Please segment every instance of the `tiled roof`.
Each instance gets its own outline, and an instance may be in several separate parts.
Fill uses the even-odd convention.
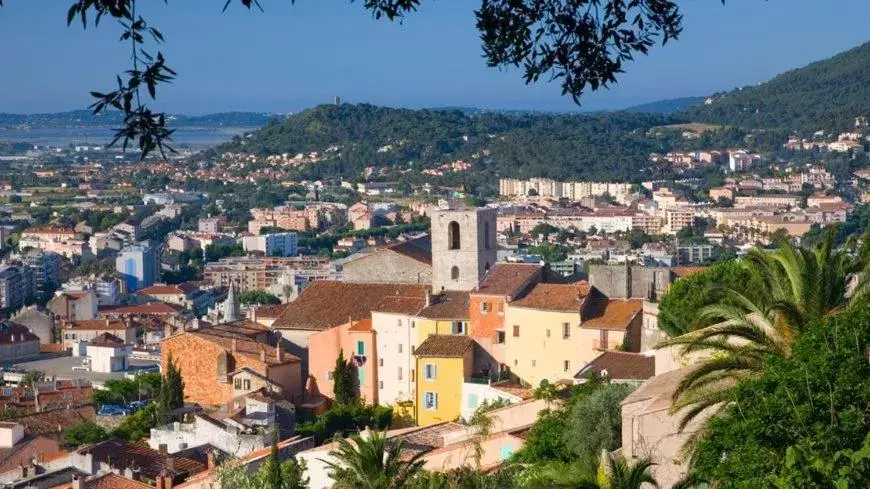
[[[22,234],[75,234],[75,230],[71,228],[55,227],[48,226],[44,227],[34,227],[23,230]]]
[[[177,286],[173,285],[152,285],[152,286],[141,289],[136,292],[137,295],[173,295],[186,294],[183,290]]]
[[[288,304],[284,312],[273,322],[272,329],[323,330],[346,323],[350,320],[369,318],[372,311],[379,307],[382,312],[393,312],[384,308],[385,304],[389,306],[389,302],[383,302],[385,297],[425,297],[429,286],[414,284],[387,284],[353,283],[319,280],[313,282],[304,289],[297,299]]]
[[[261,334],[270,332],[271,330],[265,326],[247,319],[242,319],[242,320],[226,323],[222,323],[213,325],[208,329],[219,331],[223,331],[235,334],[243,335],[247,337],[254,338],[261,335]]]
[[[0,448],[0,473],[4,473],[14,469],[21,465],[29,465],[34,456],[42,453],[59,451],[58,442],[44,437],[27,434],[12,447],[4,448]],[[5,424],[14,425],[14,423],[3,423]]]
[[[152,487],[142,482],[136,481],[113,473],[109,473],[104,475],[94,478],[85,481],[84,488],[87,489],[150,489]]]
[[[432,319],[469,319],[469,300],[470,296],[468,292],[461,292],[447,291],[431,297],[430,305],[421,310],[417,315],[421,317]]]
[[[416,349],[414,354],[419,357],[438,357],[461,358],[472,347],[474,342],[470,337],[463,335],[431,335],[422,342]]]
[[[581,328],[588,329],[600,329],[621,331],[625,331],[637,315],[641,313],[643,306],[643,301],[639,299],[608,299],[604,297],[599,297],[594,299],[584,311],[584,315],[582,317]]]
[[[580,370],[574,377],[583,378],[592,374],[601,375],[605,370],[607,378],[618,380],[645,380],[654,376],[655,372],[655,358],[644,354],[612,351],[604,351]]]
[[[279,305],[272,305],[260,306],[255,309],[257,318],[261,318],[274,319],[279,317],[283,313],[286,308],[288,304],[281,304]]]
[[[82,320],[71,322],[66,324],[65,328],[77,330],[125,330],[129,327],[124,321],[116,319],[96,319],[92,320]]]
[[[490,387],[508,394],[518,397],[523,400],[531,399],[534,397],[533,390],[518,383],[515,383],[509,380],[491,383]]]
[[[432,265],[431,237],[428,235],[391,246],[387,250],[395,252],[413,259],[425,264]]]
[[[107,347],[115,347],[122,346],[125,344],[123,340],[112,334],[107,332],[104,332],[94,338],[89,344],[94,346]]]
[[[185,335],[190,335],[216,345],[233,355],[243,355],[260,362],[261,352],[265,352],[265,363],[269,365],[275,365],[300,362],[299,358],[287,352],[282,352],[282,358],[278,359],[276,348],[268,344],[255,341],[241,334],[235,334],[210,328],[206,328],[198,330],[191,331],[175,335],[164,341],[172,341]]]
[[[348,329],[349,331],[360,332],[372,331],[372,321],[369,317],[369,319],[365,319],[357,321],[352,321]]]
[[[24,326],[7,321],[4,322],[0,323],[0,344],[6,344],[15,342],[30,341],[39,341],[39,337],[32,333],[29,329]]]
[[[24,426],[26,433],[48,436],[56,435],[66,429],[83,421],[94,421],[96,414],[94,406],[87,406],[82,408],[72,409],[60,409],[33,414],[15,419],[15,422]]]
[[[535,276],[540,273],[542,267],[537,264],[528,264],[498,263],[491,268],[475,293],[481,294],[514,297],[520,294],[523,290]]]
[[[100,307],[98,311],[100,315],[107,315],[111,316],[124,315],[177,315],[182,308],[176,305],[158,301],[140,305],[114,306],[108,306]]]
[[[139,467],[143,476],[153,480],[164,470],[170,477],[191,475],[206,469],[203,465],[193,460],[181,457],[177,457],[165,454],[151,448],[145,443],[131,443],[115,438],[104,441],[78,449],[77,453],[83,455],[92,455],[94,461],[108,464],[114,468],[125,468],[133,466]]]
[[[425,296],[385,296],[375,305],[372,311],[377,312],[399,313],[400,314],[415,315],[425,307]]]
[[[582,305],[589,292],[589,287],[585,284],[554,284],[538,283],[527,294],[511,303],[511,307],[518,307],[565,312],[575,312],[579,313]]]

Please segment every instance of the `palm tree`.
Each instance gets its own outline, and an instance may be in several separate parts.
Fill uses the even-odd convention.
[[[706,409],[728,400],[731,387],[736,381],[759,373],[766,355],[789,356],[792,346],[810,324],[846,309],[866,296],[870,286],[870,261],[866,250],[870,240],[865,236],[860,250],[855,254],[854,243],[843,249],[836,249],[836,231],[831,228],[813,248],[798,248],[786,240],[773,252],[752,249],[740,263],[761,283],[757,291],[722,289],[721,301],[701,309],[698,314],[702,324],[715,324],[662,342],[658,347],[681,346],[684,353],[707,352],[708,357],[694,366],[681,381],[674,393],[672,411],[686,410],[680,424],[681,430]]]
[[[325,462],[328,468],[330,477],[335,481],[334,487],[338,489],[400,489],[409,480],[422,469],[423,461],[419,460],[421,452],[408,457],[403,454],[403,440],[392,442],[387,440],[386,433],[367,432],[365,436],[355,435],[347,439],[338,440],[336,448],[329,452],[331,460]]]
[[[597,473],[593,475],[576,464],[556,463],[547,464],[541,467],[532,467],[523,476],[520,486],[524,489],[639,489],[646,484],[657,489],[659,485],[650,472],[650,468],[654,465],[648,458],[640,459],[634,463],[630,463],[621,455],[616,455],[608,453],[601,459]]]

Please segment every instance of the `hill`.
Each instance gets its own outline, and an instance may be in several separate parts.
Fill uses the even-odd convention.
[[[320,162],[302,167],[301,176],[308,178],[358,178],[365,167],[375,167],[378,177],[411,180],[422,177],[418,171],[461,160],[474,163],[472,172],[445,175],[445,183],[465,183],[469,179],[488,179],[491,185],[497,176],[608,180],[641,179],[650,153],[669,149],[667,140],[645,138],[646,132],[652,127],[686,121],[663,115],[621,112],[594,114],[511,114],[488,112],[470,114],[460,110],[412,110],[360,105],[344,104],[340,106],[322,105],[270,123],[256,131],[216,148],[209,156],[223,152],[245,152],[262,155],[320,152],[323,158]]]
[[[624,110],[630,112],[655,113],[668,114],[687,109],[687,108],[703,104],[707,97],[699,96],[694,97],[685,97],[670,99],[665,99],[629,107]]]
[[[856,116],[870,116],[870,42],[857,47],[830,58],[812,63],[807,66],[784,73],[756,86],[737,89],[730,92],[714,95],[712,103],[689,108],[678,115],[690,120],[750,128],[795,130],[805,134],[819,130],[832,131],[844,130],[853,127]]]
[[[7,128],[47,129],[87,127],[92,128],[111,128],[119,126],[123,120],[122,114],[117,111],[107,111],[96,115],[88,110],[76,110],[64,112],[33,114],[18,114],[0,113],[0,129]],[[257,127],[267,123],[272,116],[268,114],[249,112],[226,112],[196,116],[173,114],[168,117],[170,127],[178,128],[229,127]]]

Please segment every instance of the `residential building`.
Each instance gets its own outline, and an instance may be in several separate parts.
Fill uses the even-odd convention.
[[[812,195],[807,198],[807,207],[816,208],[826,206],[834,206],[843,204],[842,198],[838,195],[826,195],[817,193]]]
[[[714,258],[714,248],[712,245],[695,244],[691,245],[681,245],[677,247],[677,251],[680,265],[690,265],[708,263]]]
[[[186,282],[181,284],[175,285],[155,284],[151,286],[143,288],[137,291],[136,295],[158,301],[175,305],[195,311],[199,312],[203,312],[214,306],[214,296],[211,292],[202,290],[194,283],[190,282]]]
[[[128,359],[132,352],[133,345],[128,343],[111,333],[105,332],[99,335],[88,342],[86,348],[86,352],[89,362],[91,371],[96,372],[110,373],[113,372],[126,371],[128,367]]]
[[[639,352],[642,315],[642,301],[634,299],[610,299],[587,285],[564,285],[539,283],[520,299],[511,302],[507,308],[505,322],[510,328],[506,340],[505,351],[508,367],[513,375],[525,385],[538,386],[542,380],[553,381],[571,378],[577,371],[595,358],[600,351],[622,349]]]
[[[33,281],[35,290],[38,295],[43,296],[50,294],[59,287],[61,280],[60,276],[61,262],[60,255],[52,252],[48,252],[41,250],[28,250],[22,254],[21,258],[23,263],[33,270]]]
[[[74,240],[76,236],[75,230],[70,228],[50,227],[38,227],[34,228],[26,228],[22,233],[18,245],[21,250],[28,248],[43,249],[51,243],[56,243]]]
[[[3,455],[0,465],[0,484],[5,485],[15,483],[22,479],[36,474],[36,470],[29,470],[33,460],[42,458],[43,454],[51,454],[62,453],[58,442],[45,437],[25,433],[24,427],[20,424],[15,422],[0,422],[0,449]]]
[[[694,211],[690,209],[674,208],[669,208],[664,210],[665,220],[665,224],[663,231],[670,234],[675,234],[685,228],[690,228],[694,225],[695,219]]]
[[[297,233],[274,233],[266,235],[252,236],[247,236],[241,239],[246,252],[259,251],[268,256],[294,256],[298,253],[297,249],[298,245],[298,237]]]
[[[432,280],[432,242],[429,234],[425,236],[399,243],[373,253],[366,254],[350,259],[342,264],[342,280],[349,282],[382,283],[406,283],[429,284]]]
[[[15,324],[26,328],[38,337],[41,344],[49,344],[55,342],[55,331],[56,323],[52,313],[37,306],[33,305],[20,309],[12,314],[9,321]]]
[[[487,272],[497,261],[496,224],[497,209],[478,208],[458,210],[438,210],[432,214],[432,253],[433,275],[432,285],[434,291],[452,290],[469,291],[477,287]]]
[[[798,207],[803,199],[799,195],[779,194],[761,194],[753,196],[736,196],[734,199],[734,207],[738,208],[745,207]]]
[[[714,187],[709,190],[709,197],[712,201],[716,202],[721,198],[729,199],[730,200],[734,198],[734,191],[732,188],[724,187]]]
[[[126,344],[134,344],[136,341],[136,328],[129,323],[119,319],[97,319],[90,320],[67,322],[63,324],[61,329],[63,348],[74,352],[78,351],[79,343],[87,343],[106,333],[110,334],[119,338]]]
[[[24,305],[25,301],[36,294],[33,279],[33,273],[31,268],[24,266],[5,264],[7,265],[0,265],[0,308],[17,309]]]
[[[415,316],[427,305],[427,295],[393,296],[385,296],[373,308],[371,314],[372,329],[374,333],[378,357],[377,370],[378,392],[378,403],[389,404],[400,407],[414,404],[415,396],[414,373],[417,365],[412,353],[418,344]]]
[[[211,217],[201,218],[198,221],[198,225],[197,229],[200,233],[215,234],[221,232],[223,226],[226,220],[224,216],[219,216],[215,217]]]
[[[314,333],[309,340],[309,359],[308,396],[322,396],[334,400],[334,390],[333,373],[339,353],[356,368],[357,375],[357,383],[361,397],[366,404],[379,404],[379,360],[371,319],[363,319]]]
[[[157,247],[146,240],[136,245],[131,245],[126,247],[121,250],[116,259],[116,269],[123,281],[127,292],[134,292],[142,288],[152,285],[157,279],[159,275],[159,262],[157,256]]]
[[[661,233],[663,223],[661,216],[641,213],[637,213],[632,216],[632,228],[638,228],[648,235],[656,235]]]
[[[469,377],[464,379],[461,396],[462,404],[460,412],[460,418],[468,422],[477,411],[483,406],[498,403],[516,404],[528,401],[534,398],[533,390],[509,380],[493,380],[489,378]]]
[[[655,357],[649,354],[614,351],[603,351],[574,375],[575,383],[582,383],[594,378],[606,380],[615,383],[628,383],[638,385],[655,375]]]
[[[473,338],[479,347],[475,354],[475,372],[485,371],[498,374],[498,366],[507,363],[504,350],[506,338],[505,311],[509,303],[518,297],[529,288],[543,279],[544,270],[541,265],[531,264],[497,263],[489,272],[476,290],[470,293],[468,315],[469,322],[467,334]]]
[[[98,308],[98,303],[95,292],[89,288],[88,290],[77,292],[70,292],[58,291],[53,299],[47,302],[46,306],[57,318],[63,321],[70,321],[91,320],[97,318]]]
[[[294,294],[315,280],[337,279],[341,275],[328,258],[307,256],[291,257],[266,257],[229,257],[204,264],[204,282],[221,287],[229,287],[230,283],[236,284],[242,292],[254,290],[264,290],[289,300]]]
[[[470,337],[463,335],[433,335],[426,338],[416,349],[414,355],[416,359],[416,421],[419,426],[426,426],[445,421],[451,421],[459,417],[462,405],[462,386],[465,378],[471,377],[473,366],[474,342]]]
[[[18,325],[7,320],[0,323],[0,362],[5,362],[39,355],[40,338],[32,333],[25,327]]]
[[[270,209],[266,209],[254,208],[250,209],[252,217],[248,224],[248,231],[254,235],[259,235],[262,228],[267,227],[291,231],[296,231],[305,232],[312,229],[312,224],[307,210],[303,209],[297,210],[290,206],[280,206]]]
[[[164,339],[161,344],[163,364],[167,365],[170,357],[184,375],[185,389],[185,400],[211,406],[224,405],[233,399],[260,389],[266,389],[297,405],[302,402],[303,382],[300,358],[284,352],[281,340],[274,346],[265,341],[258,341],[228,324],[221,328],[205,328],[183,332]]]

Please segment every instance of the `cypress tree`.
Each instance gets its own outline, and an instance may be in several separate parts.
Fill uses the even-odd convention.
[[[172,411],[184,406],[184,383],[180,371],[176,366],[170,353],[168,357],[157,401],[159,415],[167,421]]]
[[[335,403],[339,405],[347,405],[355,403],[359,398],[359,394],[357,386],[356,369],[353,365],[346,361],[342,349],[339,353],[333,373],[333,379],[334,385],[333,390]]]

